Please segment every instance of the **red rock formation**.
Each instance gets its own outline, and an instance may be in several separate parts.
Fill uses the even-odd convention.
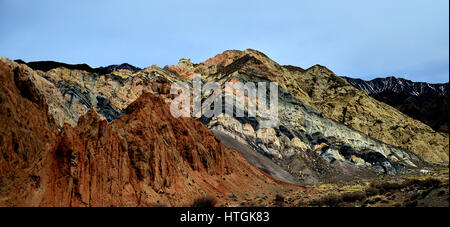
[[[127,114],[109,124],[92,110],[82,117],[74,128],[66,124],[59,134],[53,121],[48,115],[45,100],[34,86],[32,80],[18,70],[14,71],[7,65],[0,63],[2,87],[0,91],[1,97],[1,123],[0,190],[0,206],[150,206],[160,203],[176,206],[189,205],[196,197],[204,195],[211,195],[219,197],[219,205],[231,199],[226,196],[231,192],[241,198],[245,194],[254,195],[286,188],[247,162],[236,152],[227,148],[201,123],[191,118],[173,118],[167,105],[162,99],[146,92],[126,109]]]
[[[224,67],[230,64],[235,60],[243,56],[243,51],[237,50],[228,50],[220,54],[217,54],[216,56],[209,59],[202,63],[203,64],[208,67],[214,65],[220,65]]]
[[[28,199],[28,192],[34,190],[40,186],[40,178],[36,172],[43,166],[43,160],[47,151],[51,149],[57,132],[53,120],[47,113],[48,108],[43,97],[34,85],[30,78],[19,68],[13,68],[0,61],[0,152],[0,205],[10,205],[9,201],[14,201],[18,205]]]

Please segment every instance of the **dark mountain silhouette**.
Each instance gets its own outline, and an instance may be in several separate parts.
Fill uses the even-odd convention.
[[[367,94],[378,100],[386,103],[396,108],[407,115],[418,120],[419,120],[433,128],[434,130],[449,133],[448,122],[449,115],[448,94],[448,83],[444,83],[432,84],[424,82],[415,82],[401,78],[392,77],[378,78],[368,81],[346,77],[343,77],[352,85],[360,90],[366,91]]]
[[[121,69],[129,70],[134,72],[137,71],[141,70],[141,68],[137,67],[134,66],[127,63],[122,63],[124,64],[116,65],[111,65],[104,67],[100,67],[96,69],[98,70],[102,70],[106,72],[110,72],[115,71]]]
[[[18,59],[14,61],[21,64],[25,64],[31,68],[35,70],[48,71],[55,68],[62,67],[73,70],[81,70],[89,72],[103,74],[112,72],[120,69],[124,69],[132,71],[137,71],[141,69],[127,63],[125,63],[118,65],[111,65],[104,67],[93,68],[87,64],[70,64],[53,61],[40,61],[26,62],[20,59]]]

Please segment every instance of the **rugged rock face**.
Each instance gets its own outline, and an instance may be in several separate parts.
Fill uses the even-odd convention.
[[[4,206],[9,201],[22,201],[27,199],[28,193],[37,189],[40,185],[40,177],[37,173],[39,169],[44,167],[44,160],[48,151],[52,149],[57,132],[55,123],[47,112],[48,108],[44,97],[35,85],[34,77],[28,77],[22,69],[8,65],[0,60],[0,81],[2,85],[0,88],[0,145],[1,152],[0,159],[0,205]]]
[[[365,93],[353,87],[344,79],[336,75],[324,66],[316,65],[305,70],[301,68],[292,66],[281,66],[276,63],[260,52],[251,49],[243,51],[227,51],[196,66],[196,72],[201,73],[206,78],[221,75],[229,75],[233,72],[259,78],[265,78],[279,83],[280,86],[293,95],[304,104],[308,104],[315,108],[327,118],[334,120],[392,146],[413,152],[427,161],[437,163],[448,163],[449,138],[447,134],[437,132],[421,122],[408,117],[391,106],[373,99]]]
[[[154,69],[150,68],[144,71],[140,71],[134,74],[128,70],[115,71],[107,74],[100,74],[77,70],[71,70],[64,68],[57,68],[46,71],[33,70],[25,65],[19,65],[13,62],[9,61],[13,65],[22,68],[35,78],[38,86],[47,99],[49,107],[49,111],[53,116],[59,128],[62,128],[63,124],[67,123],[73,126],[77,124],[78,118],[86,113],[89,109],[93,108],[109,121],[116,119],[120,116],[122,110],[138,98],[143,92],[164,93],[168,93],[170,86],[170,81],[159,74]],[[9,60],[4,59],[6,63]]]
[[[41,94],[38,81],[22,67],[7,61],[0,63],[0,79],[3,85],[0,90],[1,155],[0,160],[0,206],[148,206],[162,204],[177,206],[189,204],[195,198],[202,195],[212,195],[222,199],[222,203],[230,199],[226,195],[232,192],[234,196],[240,197],[292,187],[278,182],[253,166],[249,165],[238,153],[225,147],[202,123],[190,118],[173,118],[164,100],[150,93],[146,93],[123,110],[123,115],[110,124],[92,109],[78,119],[78,123],[75,127],[65,124],[59,132],[57,125],[49,114],[45,96]]]
[[[302,101],[281,87],[278,94],[279,118],[279,125],[273,128],[260,128],[261,117],[234,117],[224,114],[217,117],[199,119],[223,139],[224,134],[235,139],[237,143],[243,143],[260,153],[265,155],[282,167],[300,182],[305,183],[314,183],[335,179],[338,175],[340,180],[374,170],[393,174],[405,168],[416,167],[422,164],[422,160],[412,153],[401,150],[376,140],[360,132],[353,130],[338,122],[325,118],[318,110]],[[277,64],[267,59],[261,61],[257,58],[268,58],[264,55],[257,53],[256,57],[247,55],[225,66],[209,66],[211,74],[203,76],[204,82],[213,81],[217,82],[224,88],[227,82],[235,83],[239,81],[244,84],[248,82],[270,82],[269,78],[275,79],[278,72],[283,71],[282,67],[274,67],[269,71],[270,64]],[[228,62],[220,55],[207,61],[208,65],[211,61]],[[249,103],[243,111],[248,112],[248,106],[256,106],[256,100],[248,99]],[[223,109],[233,108],[235,112],[238,108],[235,104],[231,107],[223,105]],[[206,72],[205,65],[199,64],[200,70]],[[246,50],[251,55],[254,51]],[[229,55],[230,51],[223,54]]]
[[[386,143],[412,152],[418,155],[427,161],[437,163],[448,163],[449,138],[447,134],[437,132],[433,130],[428,126],[419,121],[409,117],[392,107],[384,103],[378,101],[370,97],[364,92],[358,90],[326,68],[321,66],[314,66],[307,70],[303,73],[298,75],[295,82],[310,95],[313,105],[317,107],[324,115]]]
[[[148,206],[160,201],[173,205],[190,203],[193,198],[203,195],[227,195],[230,191],[239,192],[237,185],[246,185],[245,190],[256,191],[257,185],[277,184],[273,180],[267,177],[254,167],[249,165],[240,155],[227,148],[201,123],[192,119],[174,119],[171,115],[166,103],[161,99],[147,92],[124,110],[128,113],[110,124],[103,120],[92,110],[79,119],[79,123],[75,128],[65,125],[55,149],[50,154],[52,160],[47,187],[43,196],[42,205],[85,206]]]
[[[448,93],[448,83],[432,84],[421,82],[414,82],[401,78],[390,77],[384,78],[378,78],[368,81],[344,77],[348,82],[358,89],[366,92],[372,97],[378,100],[386,103],[394,107],[412,118],[417,119],[428,125],[437,131],[448,133],[448,120],[449,116]]]

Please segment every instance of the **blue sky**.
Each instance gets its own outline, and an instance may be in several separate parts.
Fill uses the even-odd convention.
[[[0,0],[0,55],[13,59],[21,58],[26,61],[51,60],[73,63],[86,63],[94,67],[125,62],[141,67],[157,64],[161,66],[177,64],[179,58],[189,58],[196,64],[228,49],[245,49],[250,48],[260,50],[279,63],[295,65],[306,68],[316,64],[325,65],[339,75],[369,79],[388,76],[404,77],[414,81],[447,82],[449,77],[449,0],[443,0],[404,0],[307,1],[217,0],[192,1],[173,0],[157,1],[107,0],[103,1],[87,0],[39,0]]]

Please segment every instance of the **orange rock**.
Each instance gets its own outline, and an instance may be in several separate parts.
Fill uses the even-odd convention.
[[[328,147],[329,145],[325,143],[322,143],[314,146],[314,151],[320,150],[325,147]]]

